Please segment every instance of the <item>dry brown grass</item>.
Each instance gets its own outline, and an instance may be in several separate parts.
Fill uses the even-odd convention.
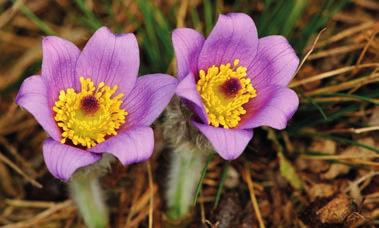
[[[224,164],[218,156],[210,163],[196,209],[190,220],[192,227],[207,226],[234,227],[266,226],[275,227],[314,227],[357,226],[374,227],[379,225],[379,156],[371,150],[315,136],[306,139],[283,132],[279,134],[282,148],[303,184],[303,189],[295,189],[281,176],[276,148],[265,137],[266,131],[261,130],[244,156],[232,162],[219,207],[213,208]],[[23,1],[17,0],[12,7],[7,7],[0,15],[0,226],[9,227],[84,227],[83,222],[79,217],[75,206],[69,198],[64,184],[53,178],[48,172],[42,158],[41,145],[46,135],[30,114],[14,105],[14,100],[18,87],[26,74],[38,74],[41,57],[41,29],[20,11]],[[323,33],[290,86],[299,92],[303,105],[311,103],[331,102],[327,111],[331,114],[353,103],[359,103],[359,109],[350,112],[339,120],[301,129],[301,134],[327,133],[348,136],[355,141],[379,149],[379,143],[379,98],[369,98],[365,101],[353,96],[336,95],[325,97],[325,93],[345,92],[351,94],[365,87],[379,92],[379,4],[373,0],[355,0],[343,11],[334,16]],[[162,227],[167,221],[164,212],[165,173],[168,163],[169,149],[165,147],[164,142],[157,129],[156,134],[157,147],[153,157],[145,163],[124,167],[115,163],[109,174],[102,179],[110,208],[112,227]],[[75,18],[79,15],[68,0],[53,1],[27,1],[28,8],[45,21],[47,25],[58,35],[66,38],[81,46],[91,34],[90,30],[78,25]],[[133,1],[120,1],[111,5],[119,24],[127,25],[122,31],[135,31],[140,25],[138,21],[129,22],[123,13],[125,9],[135,13],[137,18],[143,17]],[[183,3],[177,16],[177,26],[185,25],[188,6]],[[321,157],[301,152],[320,151],[327,153]],[[159,2],[162,8],[172,5],[174,1]],[[6,6],[11,3],[0,0],[0,5]],[[301,116],[293,121],[300,121],[305,116]],[[336,226],[327,223],[338,221]],[[312,47],[312,43],[304,53]]]

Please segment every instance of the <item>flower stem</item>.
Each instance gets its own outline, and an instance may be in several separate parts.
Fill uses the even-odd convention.
[[[99,228],[108,227],[108,216],[107,209],[104,203],[101,188],[97,176],[92,175],[88,174],[89,175],[74,175],[69,183],[70,188],[72,196],[87,226],[91,228]]]
[[[173,151],[169,173],[169,178],[167,192],[168,211],[167,214],[170,219],[175,220],[180,220],[186,217],[192,208],[195,196],[195,191],[199,181],[206,158],[205,154],[200,152],[193,146],[189,143],[184,143],[179,146]]]

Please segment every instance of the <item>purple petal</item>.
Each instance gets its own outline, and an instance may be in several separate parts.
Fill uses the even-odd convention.
[[[191,122],[200,130],[200,132],[206,136],[216,151],[220,156],[226,160],[231,160],[235,159],[240,156],[253,136],[253,130],[231,129],[227,129],[219,127],[219,128],[207,125],[202,124],[194,121]]]
[[[96,31],[96,32],[90,39],[84,48],[79,58],[77,66],[77,74],[80,76],[92,78],[96,85],[103,82],[111,87],[117,85],[119,89],[118,92],[123,93],[126,97],[135,84],[139,68],[139,53],[138,44],[136,38],[132,33],[116,35],[112,34],[107,27],[102,27]]]
[[[289,88],[277,86],[272,86],[257,91],[257,96],[251,100],[248,104],[245,105],[247,112],[241,119],[238,128],[246,129],[255,128],[261,126],[269,126],[276,129],[284,129],[286,126],[288,121],[293,115],[297,109],[299,104],[299,99],[295,92]]]
[[[77,169],[90,165],[96,162],[101,159],[101,155],[99,155],[86,151],[64,144],[62,144],[50,138],[49,138],[44,141],[43,148],[43,153],[44,159],[48,169],[53,176],[64,181],[68,181]]]
[[[263,38],[259,39],[258,52],[255,58],[248,68],[248,74],[252,81],[254,87],[258,88],[264,88],[271,85],[276,85],[287,86],[290,81],[293,77],[299,63],[299,60],[295,52],[291,46],[285,38],[281,36],[268,36]]]
[[[217,65],[229,63],[232,65],[235,59],[239,59],[240,63],[239,65],[247,67],[253,60],[257,52],[258,42],[258,37],[256,28],[253,20],[248,15],[241,13],[233,13],[226,15],[220,15],[218,19],[217,23],[208,37],[205,42],[199,57],[199,69],[206,70],[213,65]]]
[[[175,52],[176,59],[177,63],[177,76],[180,81],[190,73],[197,75],[199,70],[197,65],[198,63],[198,57],[204,42],[204,38],[202,34],[201,34],[195,30],[187,28],[182,28],[178,29],[175,29],[172,35],[172,40]]]
[[[178,85],[176,89],[176,95],[184,99],[188,105],[191,110],[201,119],[203,123],[208,123],[208,117],[201,97],[199,93],[196,88],[196,84],[194,75],[191,73],[185,77]]]
[[[16,103],[27,110],[35,117],[38,122],[49,135],[54,139],[60,141],[60,131],[53,117],[53,112],[48,103],[48,95],[46,86],[44,82],[40,76],[32,76],[24,80],[18,94],[16,98]]]
[[[75,45],[68,41],[54,36],[48,36],[43,39],[42,46],[43,51],[42,70],[42,75],[41,75],[47,86],[49,94],[49,103],[51,107],[57,99],[60,90],[64,89],[71,88],[77,89],[79,85],[78,77],[76,76],[76,72],[75,70],[80,51]]]
[[[150,157],[153,151],[154,145],[154,137],[153,130],[149,127],[140,127],[125,131],[121,133],[90,149],[92,151],[98,153],[109,153],[113,155],[118,158],[123,165],[126,165],[146,160]]]
[[[136,85],[130,93],[126,98],[123,104],[122,108],[126,110],[129,114],[126,117],[126,121],[125,128],[130,128],[136,126],[150,126],[158,117],[166,107],[170,101],[175,92],[175,89],[177,85],[177,80],[173,77],[168,75],[162,74],[153,74],[140,77],[137,80]]]

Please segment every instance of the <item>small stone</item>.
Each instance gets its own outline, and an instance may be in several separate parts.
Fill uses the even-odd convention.
[[[239,174],[234,167],[230,166],[229,167],[225,181],[224,185],[228,188],[234,188],[238,186],[240,182],[239,179],[240,175]]]

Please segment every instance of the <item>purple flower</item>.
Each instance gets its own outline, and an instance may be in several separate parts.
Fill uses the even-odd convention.
[[[176,79],[170,76],[162,74],[147,75],[137,78],[139,67],[139,52],[137,40],[133,34],[126,34],[114,35],[106,27],[102,27],[92,36],[82,51],[69,41],[53,36],[45,37],[42,44],[43,50],[42,72],[40,76],[31,76],[24,81],[16,99],[17,104],[28,110],[34,116],[50,137],[43,142],[43,154],[45,162],[50,172],[57,178],[67,181],[77,169],[97,162],[104,152],[114,155],[125,165],[145,160],[149,158],[153,152],[154,142],[153,130],[149,127],[165,108],[174,94],[177,83]]]
[[[299,62],[298,58],[290,45],[283,36],[269,36],[258,39],[257,32],[254,22],[248,15],[240,13],[232,13],[227,15],[220,15],[215,26],[207,39],[195,30],[186,28],[176,29],[173,33],[173,41],[177,62],[179,84],[175,93],[182,98],[187,105],[195,114],[191,122],[198,130],[208,138],[214,148],[224,159],[231,160],[237,158],[243,151],[253,136],[253,128],[261,126],[268,126],[278,129],[284,129],[288,121],[297,109],[299,101],[295,92],[287,87],[294,74]]]

